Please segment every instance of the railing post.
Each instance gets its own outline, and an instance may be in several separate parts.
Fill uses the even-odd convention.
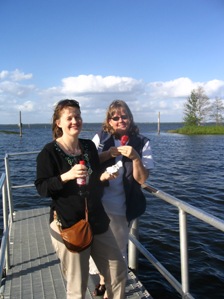
[[[180,240],[180,247],[181,267],[181,272],[182,290],[184,294],[185,294],[189,292],[189,282],[188,263],[188,247],[187,228],[187,217],[186,212],[184,212],[180,207],[179,209],[179,220]]]
[[[9,270],[10,266],[10,262],[9,245],[9,228],[8,211],[8,206],[7,195],[6,184],[6,180],[3,186],[2,193],[3,199],[2,203],[3,207],[3,216],[4,228],[4,232],[7,232],[8,235],[6,237],[6,253],[5,257],[6,265],[6,270]]]
[[[128,264],[129,268],[133,270],[137,273],[138,269],[138,251],[135,245],[129,239],[128,248]],[[137,240],[139,239],[139,220],[138,218],[133,221],[130,231],[130,233],[134,235]]]
[[[12,223],[13,221],[13,217],[14,209],[12,197],[11,188],[10,172],[9,163],[9,157],[7,153],[4,160],[5,160],[5,169],[6,175],[7,189],[8,199],[10,215],[11,219],[10,219]]]

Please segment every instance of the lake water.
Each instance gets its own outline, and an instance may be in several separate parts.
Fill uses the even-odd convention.
[[[224,220],[224,136],[187,136],[168,133],[167,130],[181,127],[181,124],[175,123],[161,124],[161,133],[157,135],[157,123],[152,124],[139,124],[140,132],[150,138],[155,162],[155,168],[147,183],[156,188],[204,210]],[[190,289],[193,297],[203,299],[219,299],[224,298],[224,234],[213,228],[189,216],[188,220],[189,230],[189,255]],[[147,194],[147,210],[140,220],[140,240],[175,277],[180,281],[179,229],[178,224],[178,210],[172,207],[154,196]],[[50,125],[40,125],[23,126],[23,136],[0,133],[0,175],[4,170],[4,160],[5,153],[33,151],[39,150],[48,142],[52,140]],[[146,260],[140,254],[139,273],[140,279],[155,299],[176,299],[180,297],[176,292]],[[26,156],[14,157],[10,163],[12,179],[15,185],[33,182],[35,175],[35,157]],[[25,198],[24,191],[18,189],[13,191],[15,209],[45,206],[49,204],[49,199],[43,199],[38,196],[35,189],[27,189]],[[100,130],[100,124],[85,124],[81,136],[85,138],[92,138],[96,132]],[[18,126],[0,126],[0,130],[18,131]],[[0,228],[2,228],[2,209],[0,209]]]

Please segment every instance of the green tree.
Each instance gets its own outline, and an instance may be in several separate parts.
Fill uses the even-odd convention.
[[[197,99],[193,90],[191,93],[191,96],[189,97],[184,105],[184,121],[186,126],[196,126],[198,125],[197,114]]]
[[[224,117],[223,118],[224,110],[224,105],[222,100],[221,99],[221,98],[216,97],[212,106],[211,107],[210,119],[216,122],[216,125],[219,125],[223,123]]]
[[[188,98],[184,105],[184,121],[186,126],[200,126],[209,117],[210,107],[210,101],[208,97],[205,93],[203,88],[199,86],[197,90],[192,90],[191,94]]]

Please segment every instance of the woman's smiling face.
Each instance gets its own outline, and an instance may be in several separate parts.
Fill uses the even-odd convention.
[[[63,132],[63,135],[75,136],[80,134],[79,133],[81,132],[82,128],[82,121],[80,109],[79,109],[76,107],[65,107],[61,112],[60,119],[57,120],[57,126],[61,128]]]
[[[123,135],[127,133],[130,125],[130,120],[127,113],[125,109],[120,109],[115,112],[114,112],[112,117],[110,118],[109,122],[110,126],[114,129],[116,133],[122,136]]]

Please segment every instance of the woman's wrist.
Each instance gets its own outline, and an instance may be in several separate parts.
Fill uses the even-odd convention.
[[[63,184],[64,184],[64,180],[63,182],[61,175],[58,175],[57,177],[59,181]]]
[[[138,156],[137,156],[133,159],[132,160],[132,161],[137,163],[141,162],[141,158]]]
[[[106,152],[108,152],[108,156],[107,154],[108,157],[108,160],[112,158],[111,152],[110,149]]]
[[[102,163],[112,158],[112,156],[110,150],[106,150],[108,151],[101,152],[99,156],[100,162],[101,163]]]
[[[106,174],[107,173],[103,172],[100,177],[100,181],[102,181],[102,182],[107,180],[106,175]]]
[[[69,180],[66,173],[64,173],[58,176],[58,177],[61,183],[64,184],[69,181]]]

